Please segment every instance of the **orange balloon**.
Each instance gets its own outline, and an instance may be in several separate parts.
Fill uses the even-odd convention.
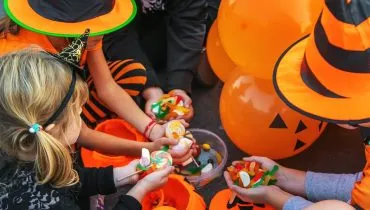
[[[274,210],[274,208],[268,205],[262,204],[254,204],[246,202],[241,201],[240,199],[236,198],[232,204],[228,204],[230,198],[232,194],[232,193],[230,189],[225,189],[223,190],[218,192],[212,199],[209,208],[209,210],[240,210],[244,209],[263,210]]]
[[[326,123],[307,117],[287,107],[277,95],[274,90],[272,81],[257,78],[241,72],[234,72],[229,78],[223,88],[220,100],[220,110],[221,120],[225,130],[233,143],[239,148],[250,155],[266,156],[273,159],[280,159],[289,157],[297,154],[308,148],[320,135],[326,126]]]
[[[218,15],[218,20],[219,34],[223,47],[233,62],[239,66],[244,67],[243,70],[257,77],[268,79],[272,78],[272,72],[275,64],[280,55],[294,42],[305,35],[310,33],[323,7],[323,0],[253,0],[222,0]]]
[[[217,23],[217,19],[212,25],[208,34],[206,48],[207,46],[207,55],[210,65],[214,72],[218,77],[221,80],[225,82],[232,71],[232,70],[236,68],[236,64],[231,61],[231,60],[226,53],[220,41],[219,36]]]

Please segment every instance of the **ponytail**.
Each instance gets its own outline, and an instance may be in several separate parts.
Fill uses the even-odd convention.
[[[76,184],[80,181],[77,172],[73,168],[73,163],[72,158],[67,148],[59,141],[45,131],[40,131],[36,134],[37,142],[37,151],[35,159],[35,165],[37,173],[38,183],[43,184],[50,182],[54,187],[58,187],[71,186]]]

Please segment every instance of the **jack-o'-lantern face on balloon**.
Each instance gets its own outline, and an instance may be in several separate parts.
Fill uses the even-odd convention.
[[[234,144],[243,151],[251,155],[266,156],[273,159],[280,159],[289,157],[298,154],[307,148],[318,138],[325,127],[327,123],[312,119],[297,112],[289,108],[276,94],[271,80],[265,80],[256,78],[240,72],[234,72],[224,85],[220,101],[220,112],[222,123],[226,132]]]

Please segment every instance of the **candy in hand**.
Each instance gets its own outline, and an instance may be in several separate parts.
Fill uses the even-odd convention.
[[[233,166],[228,167],[227,170],[231,178],[236,185],[246,188],[253,188],[257,187],[261,185],[272,185],[276,183],[276,178],[274,175],[278,169],[278,166],[274,166],[272,170],[270,171],[267,170],[262,168],[260,163],[252,161],[240,161]]]
[[[165,132],[166,137],[172,139],[176,139],[178,140],[186,134],[186,131],[184,125],[180,122],[182,121],[176,120],[172,120],[174,121],[171,121],[167,124]]]

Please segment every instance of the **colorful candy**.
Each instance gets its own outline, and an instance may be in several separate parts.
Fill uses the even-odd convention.
[[[202,146],[203,150],[208,151],[212,148],[211,147],[209,144],[203,144]]]
[[[254,188],[263,185],[272,185],[276,183],[276,179],[274,175],[278,169],[278,166],[274,166],[272,170],[271,171],[261,168],[261,164],[257,162],[251,161],[240,161],[231,166],[230,165],[227,169],[228,173],[229,173],[230,177],[236,185],[246,188]]]
[[[167,124],[165,132],[166,137],[173,139],[177,139],[178,140],[186,134],[186,131],[184,125],[178,120],[175,120],[171,121]]]
[[[172,159],[171,155],[167,152],[163,151],[154,151],[156,152],[152,152],[151,156],[151,160],[153,164],[157,170],[160,169],[164,168],[168,166],[172,166]]]
[[[165,94],[161,98],[158,102],[152,104],[151,109],[152,107],[152,112],[155,114],[158,119],[163,120],[168,120],[171,118],[177,118],[178,116],[182,116],[186,115],[189,111],[189,109],[185,107],[184,106],[184,102],[181,96]]]

